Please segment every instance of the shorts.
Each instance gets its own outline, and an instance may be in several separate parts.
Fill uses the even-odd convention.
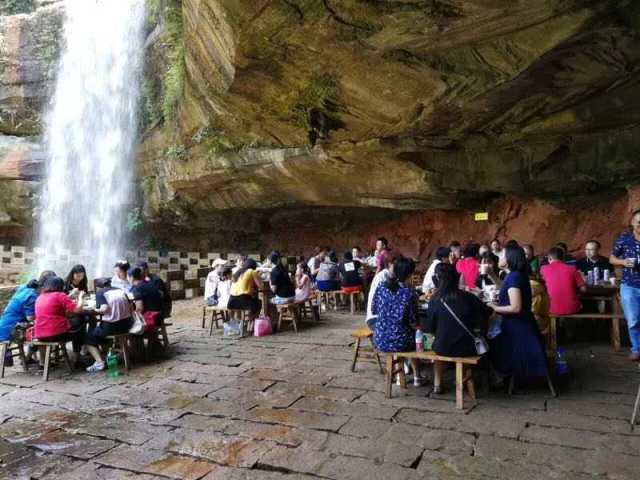
[[[132,317],[131,318],[123,319],[116,322],[100,322],[93,330],[89,331],[86,337],[86,345],[99,346],[105,343],[106,337],[114,335],[124,334],[128,333],[133,323]]]

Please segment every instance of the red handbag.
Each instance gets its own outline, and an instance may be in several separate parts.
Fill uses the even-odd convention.
[[[161,312],[155,311],[145,311],[143,314],[145,325],[145,331],[151,331],[155,330],[158,324],[158,319]]]

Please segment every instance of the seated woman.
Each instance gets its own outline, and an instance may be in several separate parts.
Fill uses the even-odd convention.
[[[331,251],[320,265],[316,280],[318,290],[326,292],[339,290],[339,271],[337,255],[335,251]]]
[[[480,273],[476,281],[476,288],[484,292],[489,292],[494,291],[501,286],[502,281],[499,277],[499,272],[498,265],[499,259],[492,252],[487,252],[481,256],[479,270]]]
[[[87,295],[88,293],[88,281],[85,267],[79,264],[74,266],[70,271],[65,280],[64,292],[69,295],[72,300],[76,300],[80,291]],[[70,331],[76,339],[83,339],[87,330],[87,326],[89,322],[89,316],[85,314],[73,315],[69,320],[71,327]],[[74,353],[80,355],[82,345],[75,341],[73,341],[73,349]]]
[[[341,291],[346,294],[362,292],[363,282],[360,276],[359,270],[361,267],[361,262],[353,260],[352,252],[344,252],[343,261],[340,266]]]
[[[131,290],[132,286],[128,279],[128,273],[130,268],[130,264],[125,260],[120,260],[115,264],[114,269],[114,275],[111,280],[111,287],[121,289],[128,293]]]
[[[77,302],[73,301],[64,291],[64,279],[53,276],[46,279],[41,293],[36,300],[35,309],[34,337],[43,342],[65,342],[72,341],[80,345],[84,344],[84,332],[71,333],[69,318],[82,312],[84,296],[84,292],[79,292]],[[45,359],[41,357],[40,361],[42,365]]]
[[[241,268],[233,274],[232,279],[231,294],[228,303],[228,309],[237,310],[250,310],[250,320],[253,320],[259,313],[262,306],[262,302],[258,297],[258,293],[262,287],[262,283],[259,272],[257,270],[257,262],[250,258],[244,261]]]
[[[378,286],[375,292],[372,304],[372,313],[376,317],[373,341],[378,350],[384,352],[403,352],[415,350],[415,330],[414,326],[417,322],[418,300],[416,292],[404,283],[411,277],[415,267],[414,262],[410,259],[403,257],[397,257],[389,271],[389,278]],[[418,386],[422,383],[417,373],[414,377],[414,385]],[[418,361],[412,360],[414,372],[418,372]]]
[[[219,258],[210,263],[212,269],[207,276],[205,282],[205,287],[204,298],[207,306],[214,306],[218,305],[217,290],[218,284],[221,278],[221,274],[226,265],[226,260]]]
[[[295,299],[295,288],[287,270],[282,263],[280,252],[275,251],[270,254],[269,259],[273,267],[270,273],[270,286],[271,290],[275,295],[271,302],[274,304],[280,304],[293,303]]]
[[[20,286],[13,295],[6,306],[3,313],[0,317],[0,341],[6,341],[22,339],[25,330],[30,322],[33,322],[35,315],[35,304],[41,288],[48,277],[55,276],[55,273],[48,271],[44,271],[40,276],[39,280],[33,279],[25,285]],[[13,357],[8,349],[5,356],[5,366],[13,366]]]
[[[306,301],[311,295],[311,284],[310,271],[308,266],[306,262],[301,262],[297,264],[295,278],[296,282],[295,301],[300,302]]]
[[[120,289],[111,288],[111,280],[108,278],[96,279],[96,311],[102,315],[99,324],[89,331],[86,341],[87,349],[94,360],[93,364],[85,369],[90,373],[104,370],[105,366],[98,347],[104,344],[108,336],[128,333],[133,323],[132,316],[132,306],[125,292]]]
[[[476,296],[459,288],[459,276],[452,264],[442,263],[437,265],[435,271],[438,287],[429,303],[425,328],[427,332],[434,334],[435,338],[432,349],[437,355],[457,357],[477,356],[474,339],[471,335],[475,329],[485,324],[491,312]],[[437,361],[434,364],[434,394],[442,393],[441,380],[446,367],[446,363]],[[449,309],[454,312],[457,317],[467,330],[461,326]]]
[[[534,377],[548,377],[548,366],[545,351],[537,323],[532,312],[532,292],[528,275],[529,266],[522,248],[516,245],[508,245],[505,249],[505,260],[508,272],[500,290],[498,305],[490,304],[494,311],[502,316],[501,333],[491,341],[489,355],[496,371],[503,376],[509,376],[513,378]]]

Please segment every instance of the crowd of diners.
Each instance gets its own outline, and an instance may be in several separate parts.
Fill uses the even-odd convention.
[[[549,329],[549,316],[597,312],[600,305],[580,296],[592,285],[620,288],[621,303],[626,320],[631,344],[630,361],[640,361],[640,209],[631,215],[631,229],[616,238],[610,256],[601,256],[599,240],[588,240],[584,246],[584,256],[578,259],[571,256],[565,243],[558,243],[542,256],[536,255],[533,246],[510,240],[503,246],[497,238],[485,244],[470,242],[463,246],[457,240],[438,248],[425,273],[421,287],[415,289],[409,282],[416,268],[414,261],[399,255],[378,272],[372,280],[368,299],[367,322],[373,331],[373,341],[377,349],[384,352],[410,351],[415,348],[416,329],[434,335],[432,350],[438,355],[458,357],[477,355],[473,336],[469,332],[485,333],[489,339],[488,357],[495,373],[496,383],[503,383],[505,378],[547,377],[550,373],[543,335]],[[443,364],[434,362],[434,392],[440,392]],[[419,386],[423,382],[419,365],[414,361],[414,383]]]
[[[550,315],[565,315],[598,308],[580,298],[588,283],[618,286],[631,342],[630,360],[640,361],[640,210],[632,213],[630,230],[617,237],[609,257],[601,256],[599,243],[596,239],[585,242],[583,258],[572,257],[565,243],[558,243],[543,255],[537,255],[532,245],[510,240],[503,246],[498,238],[486,243],[452,241],[436,249],[419,286],[411,284],[416,272],[416,261],[392,250],[384,237],[379,237],[370,256],[356,246],[341,254],[328,247],[316,247],[307,260],[297,263],[295,272],[289,272],[282,255],[274,250],[263,264],[242,254],[233,261],[216,259],[206,279],[204,297],[207,305],[250,312],[250,321],[262,310],[261,292],[270,291],[269,301],[277,305],[305,301],[318,292],[363,293],[366,298],[366,320],[373,332],[373,340],[377,349],[386,353],[414,350],[417,329],[435,336],[432,349],[440,355],[461,357],[477,354],[473,338],[467,331],[487,333],[490,344],[488,356],[499,378],[511,377],[518,378],[546,376],[549,368],[542,334],[548,330]],[[71,341],[75,360],[81,360],[80,353],[86,351],[93,361],[86,369],[92,373],[104,369],[105,337],[130,330],[134,309],[142,314],[149,325],[158,324],[171,313],[171,298],[167,287],[159,277],[151,274],[145,262],[132,266],[123,261],[116,263],[113,278],[97,278],[95,304],[87,309],[84,299],[88,293],[87,275],[83,265],[74,266],[64,280],[48,270],[17,290],[0,319],[0,342],[23,336],[26,327],[33,326],[33,337],[43,341]],[[443,365],[435,362],[434,389],[440,390]],[[414,366],[414,383],[421,383],[420,367]]]
[[[105,354],[110,344],[108,336],[128,333],[134,323],[133,316],[136,310],[144,319],[145,327],[152,334],[171,313],[172,304],[170,293],[164,281],[159,277],[150,273],[146,261],[132,266],[125,260],[115,263],[113,278],[98,278],[94,280],[95,296],[90,295],[87,272],[83,265],[75,265],[64,279],[52,271],[43,271],[39,277],[18,288],[7,305],[0,319],[0,341],[28,342],[35,339],[41,342],[72,343],[71,361],[76,369],[84,369],[91,373],[105,370]],[[43,354],[36,358],[38,352],[28,349],[27,362],[42,370],[44,362]],[[149,335],[150,348],[157,348],[157,336]],[[4,365],[12,365],[13,359],[8,351]]]

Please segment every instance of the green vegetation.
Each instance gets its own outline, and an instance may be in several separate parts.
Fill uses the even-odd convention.
[[[187,151],[184,145],[173,145],[166,150],[166,155],[168,159],[173,160],[181,160],[186,158]]]
[[[210,129],[208,125],[207,126],[203,126],[199,128],[197,132],[193,135],[191,139],[194,144],[200,144],[207,139],[210,135]]]
[[[2,0],[0,3],[0,15],[11,15],[24,13],[28,13],[32,12],[35,8],[34,0]]]
[[[163,88],[164,94],[162,106],[162,110],[165,122],[172,121],[175,117],[177,106],[182,94],[184,83],[185,70],[184,57],[184,48],[181,44],[178,49],[173,51],[170,58],[171,62],[170,66],[163,79]]]
[[[130,232],[137,232],[142,230],[144,226],[144,219],[142,209],[137,207],[130,210],[127,215],[127,227]]]
[[[292,110],[296,124],[305,128],[309,128],[309,113],[312,108],[326,109],[330,109],[338,103],[340,92],[339,82],[336,76],[330,73],[314,74],[304,89],[300,91],[294,99]]]

